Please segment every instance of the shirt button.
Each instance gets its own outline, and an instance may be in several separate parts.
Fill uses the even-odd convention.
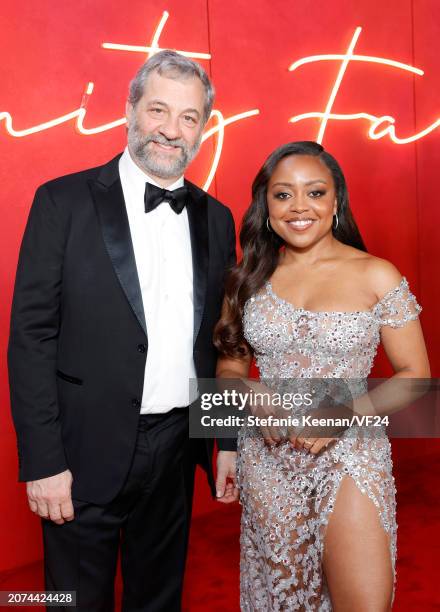
[[[137,349],[139,353],[144,353],[146,352],[146,348],[145,344],[138,344]]]
[[[134,408],[140,408],[141,404],[141,403],[137,398],[133,398],[131,403]]]

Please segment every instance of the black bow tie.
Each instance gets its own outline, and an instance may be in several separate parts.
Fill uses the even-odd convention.
[[[167,201],[172,209],[176,214],[180,214],[185,206],[188,194],[188,190],[186,186],[183,186],[172,191],[158,187],[150,183],[146,182],[144,198],[145,208],[146,213],[150,212],[156,208],[160,204],[164,201]]]

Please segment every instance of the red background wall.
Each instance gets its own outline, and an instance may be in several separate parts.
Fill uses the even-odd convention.
[[[324,110],[341,62],[329,61],[306,65],[293,72],[287,70],[292,61],[314,54],[345,53],[357,25],[363,27],[355,53],[392,59],[424,69],[424,77],[374,63],[350,62],[334,105],[334,113],[367,112],[376,116],[391,115],[396,118],[396,133],[401,137],[412,135],[433,123],[438,117],[440,22],[437,0],[303,0],[295,2],[287,0],[190,0],[186,2],[155,0],[54,2],[50,0],[19,2],[3,1],[0,43],[0,112],[10,112],[16,131],[40,124],[78,108],[86,82],[93,81],[96,87],[89,101],[85,125],[90,128],[122,117],[129,80],[146,57],[140,53],[102,49],[102,42],[148,45],[164,9],[171,13],[160,38],[160,47],[210,53],[211,59],[201,61],[213,78],[218,93],[215,105],[226,117],[252,109],[259,109],[259,114],[226,127],[222,156],[210,192],[231,207],[238,223],[249,202],[251,181],[268,153],[283,142],[317,138],[319,123],[315,118],[292,124],[287,121],[292,115]],[[424,310],[422,318],[434,375],[439,376],[438,275],[440,209],[438,205],[439,128],[416,143],[396,145],[387,136],[377,141],[368,138],[368,121],[330,121],[322,144],[337,157],[346,173],[353,209],[370,252],[393,261],[407,277]],[[39,522],[28,510],[23,484],[18,486],[15,436],[10,417],[5,353],[14,276],[20,242],[35,187],[50,178],[107,161],[125,146],[124,126],[90,136],[76,133],[73,121],[19,139],[7,134],[4,121],[0,121],[1,178],[0,269],[1,278],[0,325],[0,463],[2,470],[0,493],[1,571],[41,557]],[[209,138],[187,176],[202,186],[210,165],[215,141]],[[397,445],[397,462],[415,452],[432,452],[432,443],[420,441],[416,446]],[[201,479],[195,513],[212,507]],[[382,356],[374,373],[390,372]]]

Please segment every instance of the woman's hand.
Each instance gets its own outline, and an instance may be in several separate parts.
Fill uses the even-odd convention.
[[[313,454],[317,454],[331,443],[338,440],[347,427],[343,426],[325,425],[317,426],[310,425],[290,432],[289,439],[292,446],[298,450],[303,449]],[[331,412],[318,409],[312,412],[312,416],[318,419],[325,417],[329,418]]]
[[[236,459],[237,453],[234,451],[219,451],[217,457],[216,497],[219,502],[226,503],[231,503],[237,501],[239,497],[239,492],[236,481]]]
[[[249,404],[249,410],[252,415],[262,419],[270,419],[271,416],[277,419],[288,416],[282,408],[273,406],[271,400],[273,394],[273,390],[260,382],[248,380],[247,384],[255,394],[260,394],[260,401]],[[273,446],[286,439],[285,435],[278,425],[260,425],[259,427],[267,446]]]
[[[289,440],[292,446],[299,450],[303,449],[313,454],[317,454],[331,443],[338,440],[347,428],[349,428],[353,414],[353,408],[342,404],[327,405],[325,401],[317,408],[313,408],[304,416],[311,418],[311,423],[290,432],[289,436]]]
[[[303,449],[313,454],[318,454],[322,449],[327,447],[331,442],[338,440],[338,438],[331,437],[327,438],[319,437],[321,438],[305,437],[291,437],[290,440],[295,449]]]

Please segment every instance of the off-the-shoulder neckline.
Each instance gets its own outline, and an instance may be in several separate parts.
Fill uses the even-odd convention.
[[[382,303],[394,293],[398,291],[402,288],[406,288],[408,286],[408,282],[405,276],[403,276],[399,284],[385,293],[369,310],[347,311],[334,311],[314,310],[310,310],[295,306],[293,303],[278,296],[273,289],[270,279],[265,282],[265,288],[267,293],[276,301],[290,307],[297,312],[308,313],[318,315],[328,315],[332,314],[343,315],[373,315],[377,309],[381,306]]]

